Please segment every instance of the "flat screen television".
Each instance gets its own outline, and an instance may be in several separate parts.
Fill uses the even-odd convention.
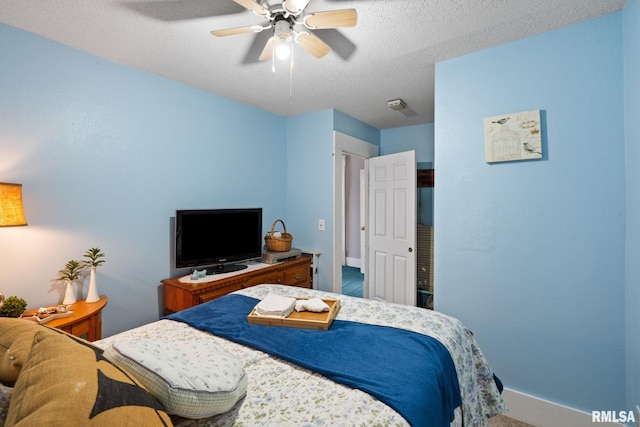
[[[248,267],[241,263],[262,257],[262,208],[240,208],[231,209],[176,210],[175,242],[175,263],[177,268],[207,269],[207,275],[240,270]]]

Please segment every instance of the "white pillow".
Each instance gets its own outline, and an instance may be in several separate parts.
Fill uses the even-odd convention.
[[[104,353],[106,358],[130,372],[143,386],[163,404],[167,412],[189,418],[204,418],[229,411],[246,393],[248,380],[242,362],[215,343],[204,340],[185,342],[177,344],[160,340],[116,338]]]

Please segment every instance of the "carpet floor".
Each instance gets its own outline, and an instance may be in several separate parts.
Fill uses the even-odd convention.
[[[497,415],[489,419],[489,426],[492,427],[535,427],[530,424],[525,423],[508,417],[504,415]]]
[[[357,267],[342,266],[342,294],[352,296],[363,298],[363,282],[364,276]]]

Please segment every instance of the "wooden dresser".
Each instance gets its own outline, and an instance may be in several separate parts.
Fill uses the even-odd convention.
[[[306,257],[270,265],[260,263],[258,268],[250,267],[246,270],[214,276],[212,281],[194,284],[180,282],[179,277],[162,280],[163,286],[163,313],[167,315],[211,300],[222,296],[234,291],[260,284],[280,284],[310,288],[310,258]]]

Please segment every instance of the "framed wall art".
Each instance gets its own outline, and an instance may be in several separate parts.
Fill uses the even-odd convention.
[[[542,158],[542,139],[540,121],[540,109],[484,118],[485,160],[488,163],[536,159]]]

